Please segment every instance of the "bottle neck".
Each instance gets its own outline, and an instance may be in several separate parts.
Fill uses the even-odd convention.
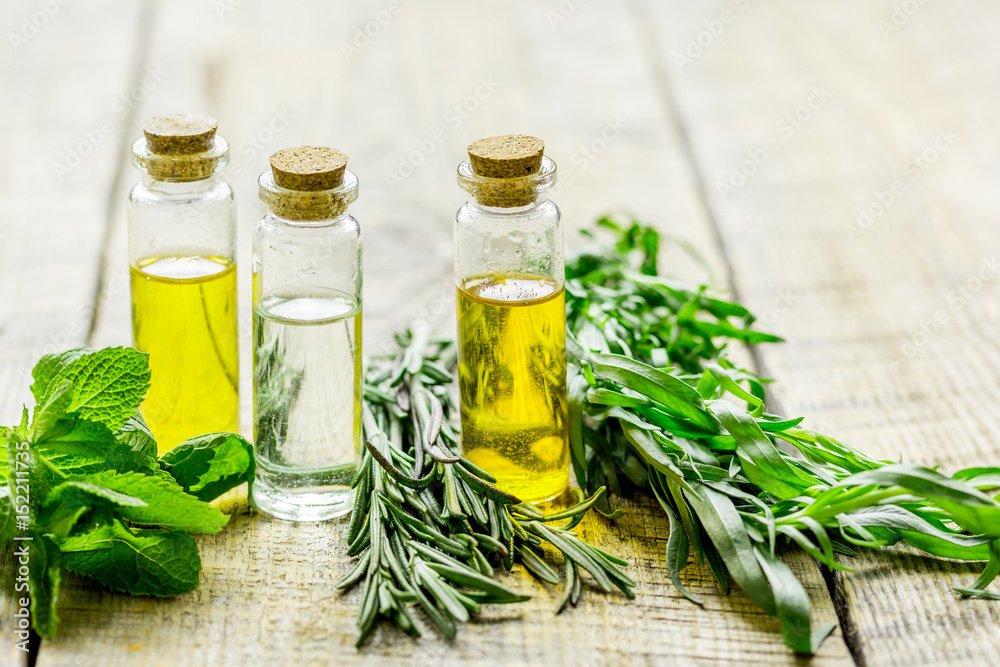
[[[141,181],[144,187],[153,192],[175,196],[195,196],[209,191],[215,188],[223,178],[219,175],[215,174],[200,180],[177,182],[156,179],[148,173],[144,172],[141,177]]]
[[[296,217],[286,217],[275,211],[275,209],[268,207],[267,217],[273,221],[273,224],[286,225],[294,227],[311,227],[315,228],[336,226],[352,220],[349,211],[345,208],[339,213],[330,217],[325,217],[309,219],[305,219]]]
[[[471,196],[468,200],[468,205],[472,211],[486,215],[502,217],[505,216],[520,216],[530,214],[535,212],[550,200],[546,192],[540,192],[535,196],[533,200],[527,203],[513,206],[504,206],[486,205],[480,202],[475,196]]]

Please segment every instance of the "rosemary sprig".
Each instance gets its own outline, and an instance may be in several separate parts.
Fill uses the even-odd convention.
[[[589,508],[604,497],[602,487],[570,508],[545,516],[538,509],[495,487],[495,479],[460,455],[457,419],[458,408],[450,391],[457,355],[454,342],[430,339],[428,326],[417,326],[397,337],[402,349],[367,368],[363,412],[363,427],[366,449],[353,483],[357,496],[348,529],[349,555],[360,557],[351,572],[337,585],[341,591],[361,584],[363,592],[358,618],[358,647],[368,639],[381,618],[414,636],[420,636],[409,605],[415,602],[438,630],[449,639],[455,636],[458,623],[467,621],[483,604],[520,602],[530,599],[495,581],[495,563],[510,571],[516,560],[540,580],[556,586],[562,578],[546,560],[543,548],[546,544],[562,554],[566,574],[565,589],[556,611],[578,602],[581,594],[581,570],[586,570],[604,592],[617,588],[631,598],[635,582],[620,569],[626,562],[580,540],[572,531]]]
[[[763,380],[726,356],[726,342],[763,343],[781,340],[750,328],[754,318],[741,306],[709,297],[705,286],[689,288],[656,274],[659,235],[651,228],[606,218],[597,223],[616,232],[617,245],[586,250],[567,263],[568,325],[571,334],[570,413],[578,416],[571,428],[571,450],[576,476],[586,490],[608,487],[616,494],[639,488],[653,493],[670,520],[667,561],[672,581],[689,600],[702,603],[683,588],[679,574],[692,550],[699,565],[707,564],[725,592],[730,577],[758,606],[779,618],[786,644],[799,653],[813,653],[834,626],[811,630],[809,600],[799,580],[775,555],[779,542],[796,544],[829,568],[849,569],[838,556],[852,556],[858,548],[886,547],[902,541],[933,555],[970,561],[989,561],[981,577],[960,595],[998,599],[984,588],[1000,574],[1000,502],[982,492],[1000,486],[1000,468],[973,468],[948,477],[922,466],[876,460],[828,436],[798,427],[802,419],[788,419],[765,412]]]

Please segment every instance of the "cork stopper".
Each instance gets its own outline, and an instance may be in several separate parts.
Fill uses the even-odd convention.
[[[144,123],[143,130],[149,151],[158,155],[190,155],[207,152],[212,149],[218,124],[213,117],[191,114],[176,114],[154,117]]]
[[[525,135],[502,135],[479,140],[469,145],[467,150],[470,157],[459,166],[459,183],[480,205],[492,207],[510,208],[528,205],[537,200],[541,193],[551,187],[555,180],[556,165],[544,155],[544,143],[541,139]]]
[[[218,123],[214,118],[192,114],[176,114],[151,118],[143,124],[143,135],[132,144],[132,163],[151,178],[167,182],[190,182],[204,180],[222,171],[229,162],[229,145],[223,137],[216,134]]]
[[[478,175],[493,178],[515,178],[527,176],[538,172],[541,168],[544,149],[544,143],[541,139],[525,135],[502,135],[479,140],[469,145],[467,149],[473,172]]]
[[[283,218],[299,221],[317,221],[328,220],[345,212],[349,204],[356,200],[358,193],[358,178],[346,168],[348,158],[343,152],[326,147],[302,146],[278,151],[269,158],[271,169],[262,173],[259,179],[260,196],[273,214]]]
[[[338,188],[343,182],[348,158],[343,152],[327,147],[303,146],[278,151],[269,158],[275,184],[283,188],[299,191],[318,191]]]

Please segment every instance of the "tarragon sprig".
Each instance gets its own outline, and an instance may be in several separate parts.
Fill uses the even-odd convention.
[[[988,563],[982,575],[968,588],[957,589],[962,596],[1000,598],[985,587],[1000,574],[1000,502],[983,492],[1000,486],[1000,468],[971,468],[947,477],[927,467],[877,460],[831,437],[799,427],[802,418],[789,419],[766,412],[763,380],[726,356],[727,340],[753,344],[781,340],[752,329],[753,317],[741,306],[710,297],[705,286],[691,288],[657,274],[658,234],[647,226],[605,218],[598,222],[618,235],[615,245],[583,250],[567,263],[567,315],[570,333],[570,412],[580,416],[571,429],[571,452],[577,479],[588,489],[608,487],[617,494],[637,488],[653,493],[671,522],[666,559],[673,583],[691,601],[702,602],[683,588],[680,575],[691,553],[712,571],[724,592],[732,579],[759,607],[779,618],[786,645],[800,653],[813,653],[834,626],[811,629],[809,599],[797,577],[775,554],[779,543],[796,544],[829,568],[849,569],[838,556],[853,556],[858,548],[886,547],[901,541],[936,556]]]

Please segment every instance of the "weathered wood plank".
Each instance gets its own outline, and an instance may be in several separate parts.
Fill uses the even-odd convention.
[[[254,182],[271,149],[308,142],[332,144],[346,151],[362,182],[362,196],[353,208],[366,232],[365,346],[371,354],[391,340],[391,332],[416,315],[430,316],[444,332],[452,329],[451,218],[463,197],[453,172],[471,139],[519,130],[544,137],[567,182],[557,198],[573,231],[608,209],[622,204],[693,243],[717,268],[721,261],[672,125],[664,117],[625,8],[611,4],[584,5],[553,25],[546,11],[558,11],[558,3],[407,3],[371,43],[347,59],[340,49],[383,3],[308,3],[291,18],[282,3],[243,3],[219,18],[208,3],[173,2],[160,5],[149,58],[175,74],[141,109],[142,116],[187,106],[216,116],[238,159],[241,142],[262,130],[273,108],[288,109],[296,119],[233,175],[241,219],[240,261],[247,273],[249,230],[261,211]],[[690,566],[684,581],[708,602],[704,611],[686,601],[670,586],[664,563],[665,519],[645,498],[622,502],[627,516],[615,527],[593,518],[583,525],[584,536],[635,563],[629,570],[640,582],[635,602],[589,590],[581,607],[553,617],[554,593],[534,583],[517,567],[508,583],[536,597],[530,604],[489,609],[449,644],[429,630],[417,643],[388,628],[380,628],[367,647],[353,650],[358,590],[339,598],[331,585],[348,570],[338,523],[298,527],[240,512],[222,534],[200,538],[204,564],[201,589],[172,600],[135,599],[106,593],[76,580],[66,590],[62,635],[42,648],[39,664],[202,664],[349,663],[506,662],[520,664],[584,662],[622,664],[702,663],[791,664],[797,661],[782,645],[776,623],[738,593],[721,597],[707,572]],[[127,295],[116,295],[103,310],[92,343],[128,342]],[[820,623],[835,620],[832,604],[816,566],[795,556],[790,565],[804,577]],[[836,634],[824,646],[816,665],[851,664],[843,640]],[[124,228],[119,213],[109,249],[109,265],[124,268]],[[694,280],[697,267],[677,252],[666,258]],[[333,29],[302,31],[301,17]],[[242,311],[249,316],[249,293],[242,282]],[[244,367],[244,415],[250,406]],[[171,39],[184,29],[184,49]]]
[[[661,65],[669,75],[742,297],[788,343],[759,350],[767,372],[778,379],[773,392],[787,414],[809,416],[809,422],[880,457],[939,465],[945,470],[1000,463],[1000,416],[995,397],[1000,367],[996,349],[999,289],[993,257],[998,248],[995,175],[1000,164],[1000,136],[994,123],[1000,104],[993,82],[1000,58],[995,40],[1000,14],[991,4],[766,2],[698,4],[646,2],[661,37]],[[851,649],[864,665],[992,664],[1000,647],[1000,605],[960,599],[950,588],[971,583],[977,568],[892,552],[848,560],[858,572],[837,576],[837,593],[849,623]],[[720,20],[724,8],[732,12],[728,24],[704,23]],[[701,35],[703,46],[686,50]]]
[[[83,4],[41,3],[18,0],[4,4],[3,46],[0,50],[0,88],[4,104],[0,108],[0,294],[0,424],[19,422],[22,403],[30,403],[30,369],[40,355],[84,343],[95,305],[109,190],[119,164],[118,149],[128,121],[141,3],[98,2]],[[4,557],[2,577],[4,593],[0,598],[0,662],[6,665],[23,664],[27,656],[15,648],[12,564]]]

